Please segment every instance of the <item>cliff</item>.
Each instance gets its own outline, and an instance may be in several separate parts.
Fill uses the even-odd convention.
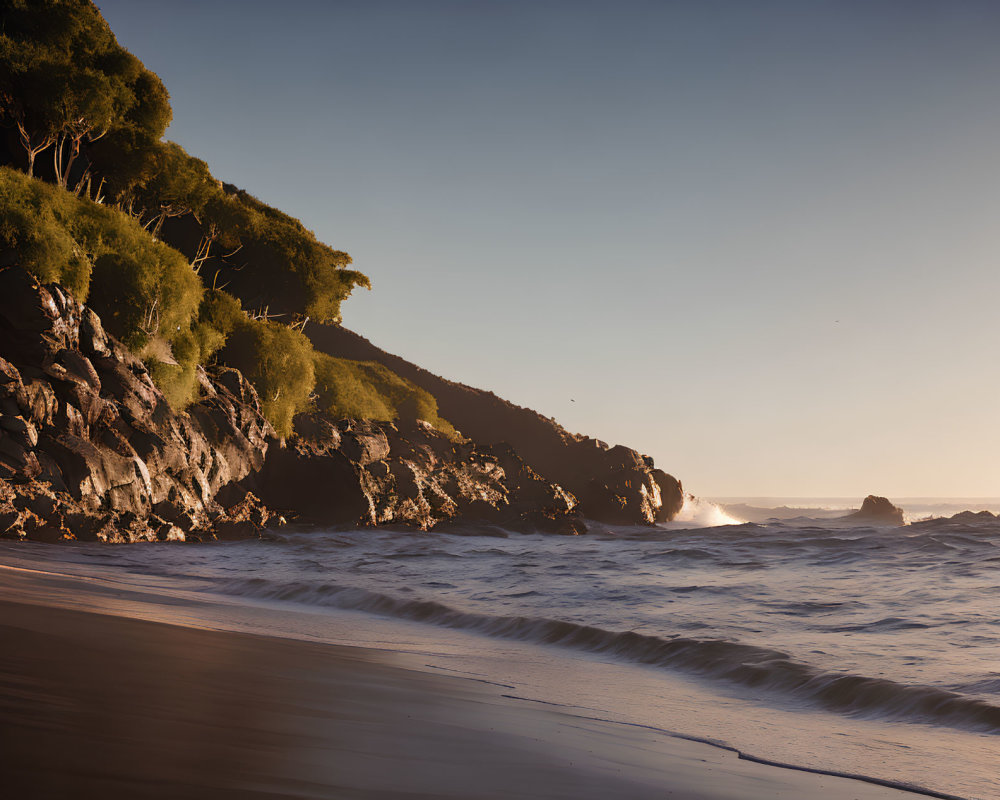
[[[319,413],[296,417],[297,437],[289,443],[279,441],[263,415],[256,392],[237,370],[224,367],[198,371],[201,398],[184,411],[175,410],[155,386],[145,365],[104,329],[99,317],[56,284],[43,285],[19,266],[0,269],[0,537],[46,540],[76,539],[112,541],[199,540],[256,536],[280,520],[268,505],[310,525],[398,525],[425,530],[452,520],[531,531],[577,534],[586,530],[572,495],[538,475],[508,447],[481,447],[466,439],[445,434],[420,421],[404,426],[360,420],[333,420]]]
[[[225,368],[197,373],[203,398],[184,413],[175,412],[151,380],[147,367],[104,330],[99,317],[55,284],[41,285],[21,267],[0,269],[0,531],[2,535],[43,539],[75,538],[114,541],[227,537],[256,533],[269,522],[269,514],[249,497],[227,509],[218,501],[224,489],[262,467],[273,431],[262,415],[255,391],[237,371]]]
[[[521,531],[576,535],[587,531],[572,495],[537,474],[509,447],[484,448],[470,441],[450,437],[421,421],[408,424],[347,419],[335,421],[319,413],[296,417],[297,438],[285,446],[271,448],[262,470],[243,483],[269,505],[306,523],[361,526],[398,525],[425,530],[453,521]]]
[[[431,393],[437,399],[439,413],[472,440],[487,446],[507,444],[535,471],[569,491],[578,499],[580,512],[585,517],[614,524],[649,524],[674,519],[685,501],[679,480],[654,467],[653,459],[621,445],[613,447],[592,438],[571,434],[555,422],[529,409],[515,405],[489,392],[444,379],[406,360],[379,349],[366,339],[340,326],[310,324],[305,330],[317,350],[338,357],[379,363]]]
[[[356,289],[372,288],[348,253],[320,241],[300,221],[213,175],[208,164],[163,137],[172,115],[166,86],[117,41],[95,4],[18,3],[5,17],[0,63],[0,115],[20,137],[0,137],[0,413],[0,535],[116,539],[186,539],[259,534],[269,519],[264,503],[315,524],[399,524],[424,529],[458,518],[526,529],[581,532],[583,516],[615,524],[651,524],[673,518],[684,502],[680,483],[638,452],[569,433],[553,421],[482,391],[439,378],[339,328],[341,305]],[[108,102],[79,108],[75,88],[81,75],[108,88]],[[80,113],[67,129],[66,107]]]

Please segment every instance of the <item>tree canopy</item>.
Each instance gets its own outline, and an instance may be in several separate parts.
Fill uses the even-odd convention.
[[[0,7],[4,24],[0,33],[0,109],[15,124],[26,155],[27,173],[33,174],[36,156],[50,148],[53,154],[52,175],[58,184],[68,186],[83,145],[102,139],[113,128],[131,120],[131,125],[144,127],[143,135],[150,139],[160,138],[169,120],[169,104],[158,78],[147,70],[136,57],[120,46],[97,8],[88,0],[1,0]]]
[[[172,115],[168,92],[158,76],[121,45],[91,0],[0,0],[0,264],[20,262],[46,281],[60,282],[101,314],[107,328],[143,358],[170,402],[182,407],[198,395],[197,367],[214,358],[241,369],[256,387],[268,418],[282,436],[292,435],[294,415],[318,406],[326,413],[388,419],[419,417],[450,428],[437,414],[435,399],[378,365],[344,361],[317,354],[300,329],[310,321],[340,323],[342,302],[358,287],[370,288],[369,278],[353,268],[351,256],[322,242],[300,221],[213,176],[207,164],[164,137]]]

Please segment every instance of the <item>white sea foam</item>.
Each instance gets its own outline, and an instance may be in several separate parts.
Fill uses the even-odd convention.
[[[738,519],[728,514],[719,506],[707,500],[690,495],[686,495],[683,507],[678,515],[669,526],[674,528],[713,527],[742,524],[743,520]]]

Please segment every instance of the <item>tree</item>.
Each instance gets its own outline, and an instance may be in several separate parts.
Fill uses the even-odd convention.
[[[217,243],[233,251],[222,259],[230,258],[242,249],[240,234],[247,229],[248,216],[244,207],[237,201],[219,188],[208,199],[198,216],[198,220],[202,234],[191,265],[199,273],[202,266],[211,256],[212,246]]]
[[[38,23],[27,11],[26,4],[5,1],[0,6],[4,22],[0,40],[0,111],[14,123],[27,156],[27,174],[33,175],[36,156],[54,144],[61,126],[60,109],[54,99],[59,96],[61,79],[60,75],[65,66],[65,59],[57,49],[30,38]]]
[[[33,174],[37,155],[52,147],[54,177],[61,186],[68,187],[74,165],[84,145],[101,139],[136,103],[136,92],[150,81],[140,60],[120,46],[97,8],[88,0],[0,0],[3,25],[0,35],[0,112],[15,123],[26,154],[28,174]]]
[[[158,236],[165,219],[192,213],[197,216],[205,207],[206,203],[221,191],[221,186],[212,176],[205,162],[189,155],[179,144],[169,141],[157,143],[150,149],[143,179],[135,184],[124,199],[131,214],[141,219],[145,217],[145,224],[154,236]]]
[[[94,197],[100,197],[102,187],[107,190],[108,196],[124,210],[130,211],[128,204],[135,188],[148,180],[158,164],[155,153],[161,146],[161,140],[172,117],[168,91],[156,74],[144,68],[137,75],[133,86],[134,102],[112,125],[105,136],[90,144],[87,154],[90,163],[85,178],[89,179],[91,170],[100,176],[99,188]]]
[[[243,216],[238,229],[242,265],[224,274],[230,291],[241,298],[245,307],[251,309],[268,307],[272,314],[295,316],[325,322],[340,323],[340,304],[357,287],[371,288],[369,279],[363,273],[347,268],[353,261],[348,253],[334,249],[321,242],[298,220],[266,204],[244,191],[228,187],[231,198],[237,203]]]

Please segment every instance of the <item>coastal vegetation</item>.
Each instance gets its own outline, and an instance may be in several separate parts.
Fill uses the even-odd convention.
[[[198,396],[197,368],[214,360],[241,369],[259,392],[265,413],[280,435],[292,436],[294,415],[315,408],[334,415],[379,419],[420,418],[451,431],[451,426],[439,418],[433,396],[382,367],[317,354],[302,330],[309,322],[340,323],[341,305],[356,288],[370,288],[369,278],[351,267],[351,256],[320,241],[301,222],[240,189],[215,178],[206,163],[163,137],[172,117],[168,92],[159,78],[121,45],[91,0],[0,0],[0,265],[20,263],[46,282],[60,283],[98,312],[108,329],[143,359],[170,403],[182,409]]]
[[[451,424],[439,416],[437,401],[430,393],[375,361],[359,361],[331,356],[317,351],[314,355],[314,369],[316,380],[317,405],[320,410],[334,417],[353,417],[385,421],[397,419],[420,419],[449,434],[456,433]]]

